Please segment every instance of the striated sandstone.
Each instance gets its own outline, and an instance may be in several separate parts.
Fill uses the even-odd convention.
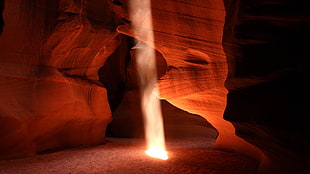
[[[79,1],[73,0],[39,1],[2,0],[0,4],[0,121],[0,159],[21,157],[52,149],[97,144],[104,142],[106,128],[112,119],[112,115],[122,114],[133,108],[129,105],[138,102],[138,95],[130,95],[137,87],[136,71],[133,62],[134,46],[137,41],[147,41],[140,35],[143,31],[153,29],[155,40],[154,48],[158,59],[160,98],[185,111],[202,116],[217,130],[218,134],[215,147],[241,152],[262,161],[259,172],[264,173],[303,173],[307,167],[306,163],[309,155],[309,131],[306,118],[309,114],[306,102],[307,98],[309,67],[307,43],[309,39],[309,15],[307,2],[296,2],[289,0],[262,1],[200,0],[191,1],[181,0],[152,1],[153,28],[143,28],[143,15],[139,24],[132,26],[127,1],[117,0],[110,1],[88,0]],[[134,123],[141,126],[138,119],[125,117]],[[178,119],[173,120],[167,126],[173,129]],[[117,132],[123,130],[114,125]]]

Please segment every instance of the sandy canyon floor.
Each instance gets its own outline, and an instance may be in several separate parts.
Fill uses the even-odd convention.
[[[203,137],[197,137],[195,138],[186,138],[167,141],[167,147],[169,159],[165,160],[156,159],[146,156],[144,152],[145,148],[145,144],[143,140],[139,139],[115,138],[107,138],[106,144],[90,147],[83,147],[71,149],[66,149],[48,153],[40,154],[30,157],[12,160],[4,160],[0,161],[0,174],[255,174],[257,169],[258,165],[254,160],[245,156],[232,152],[223,151],[212,148],[215,140]]]

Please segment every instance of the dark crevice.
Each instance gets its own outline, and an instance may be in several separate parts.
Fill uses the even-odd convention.
[[[74,16],[79,15],[81,14],[73,12],[65,11],[64,13],[69,16]]]
[[[5,6],[4,0],[0,0],[0,35],[2,33],[4,26],[5,25],[3,17],[3,13]]]
[[[123,5],[123,3],[121,1],[117,0],[112,0],[112,3],[119,6]]]
[[[209,64],[209,62],[205,60],[201,59],[197,59],[196,57],[196,59],[192,58],[191,59],[187,59],[184,61],[189,62],[194,64],[205,65]]]
[[[100,82],[102,83],[107,90],[108,94],[108,99],[110,106],[111,112],[115,111],[122,100],[123,96],[126,91],[135,90],[139,89],[137,69],[135,61],[135,50],[131,49],[139,42],[134,38],[130,37],[126,35],[120,34],[120,43],[119,47],[115,51],[106,61],[103,67],[101,67],[98,73]],[[159,52],[155,51],[156,55],[156,59],[158,74],[157,72],[158,79],[165,74],[167,70],[167,65],[166,61],[163,57]]]
[[[120,34],[120,45],[115,51],[106,61],[103,67],[100,68],[98,73],[100,82],[102,83],[107,90],[108,95],[108,99],[110,106],[110,108],[112,112],[117,108],[123,97],[125,90],[126,90],[127,70],[126,70],[131,58],[130,57],[130,48],[133,47],[134,43],[134,39],[124,35]]]
[[[125,18],[121,18],[121,24],[130,24],[131,22],[131,21]]]

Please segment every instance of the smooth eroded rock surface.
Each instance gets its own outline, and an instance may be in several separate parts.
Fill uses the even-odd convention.
[[[153,28],[144,28],[145,16],[141,14],[141,19],[132,25],[128,1],[118,0],[93,1],[59,0],[54,1],[32,0],[1,0],[0,5],[0,134],[0,159],[21,157],[56,148],[91,145],[103,143],[106,129],[112,118],[112,112],[123,113],[134,108],[129,106],[135,104],[138,95],[128,96],[128,92],[138,90],[134,58],[135,50],[131,50],[138,42],[153,45],[141,34],[149,30],[154,30],[154,48],[156,53],[159,79],[160,98],[189,113],[199,115],[209,122],[218,132],[215,147],[241,152],[262,161],[259,173],[302,173],[307,170],[307,164],[309,153],[309,130],[306,119],[309,114],[307,103],[309,97],[307,93],[309,72],[308,47],[310,24],[309,3],[290,0],[259,1],[205,0],[156,0],[151,3]],[[179,120],[172,119],[167,134],[173,134]],[[134,124],[140,125],[139,120],[133,119]],[[115,126],[116,131],[123,130]]]
[[[3,28],[0,38],[0,78],[1,88],[0,93],[1,97],[0,104],[0,158],[11,158],[20,157],[55,148],[91,145],[104,143],[105,129],[111,118],[111,113],[108,102],[106,90],[99,82],[97,72],[104,63],[106,57],[112,53],[119,43],[117,36],[111,26],[118,20],[101,23],[91,19],[97,15],[115,18],[110,13],[106,14],[92,13],[97,8],[102,8],[107,6],[97,6],[95,2],[88,2],[81,7],[80,2],[70,0],[50,1],[27,1],[14,0],[1,2],[2,16],[4,21]]]
[[[307,8],[310,4],[307,2],[287,1],[277,1],[225,1],[227,14],[225,26],[223,43],[227,57],[229,68],[229,73],[225,85],[229,91],[227,101],[227,105],[224,116],[226,120],[231,121],[236,129],[236,134],[258,147],[264,152],[268,159],[263,161],[260,173],[303,173],[309,170],[309,140],[310,134],[307,118],[310,115],[307,101],[309,97],[307,93],[309,86],[308,79],[309,75],[309,60],[307,43],[310,37],[309,33],[310,25],[310,14]]]

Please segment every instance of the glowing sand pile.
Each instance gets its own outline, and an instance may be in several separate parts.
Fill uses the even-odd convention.
[[[159,92],[157,84],[157,77],[156,60],[154,48],[154,39],[152,22],[151,5],[150,0],[130,0],[130,13],[133,27],[135,31],[135,35],[149,45],[147,46],[141,42],[140,42],[134,47],[138,48],[135,56],[139,75],[141,92],[142,102],[142,111],[144,116],[145,134],[146,138],[147,146],[146,154],[152,157],[158,158],[166,160],[168,157],[165,147],[165,142],[163,124],[160,102],[157,96]]]

